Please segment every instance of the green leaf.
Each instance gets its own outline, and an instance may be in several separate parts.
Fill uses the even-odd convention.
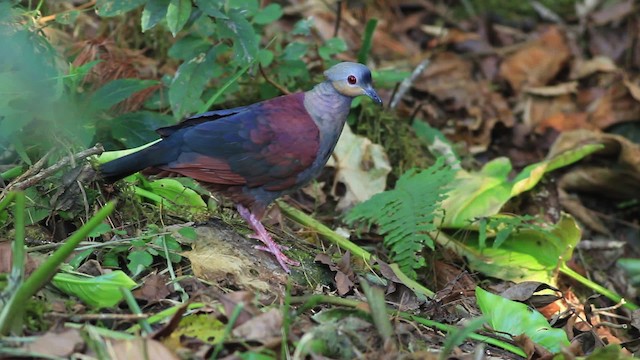
[[[191,35],[186,35],[175,42],[168,51],[169,56],[175,59],[185,60],[190,60],[196,57],[202,53],[207,53],[212,47],[210,42],[206,39],[200,37],[196,37]]]
[[[150,267],[153,262],[153,256],[145,250],[136,250],[131,252],[127,256],[127,267],[130,272],[133,276],[137,275],[149,267]]]
[[[307,53],[309,45],[308,43],[293,41],[295,42],[288,43],[283,52],[283,56],[282,56],[284,60],[299,60]]]
[[[183,227],[177,232],[181,235],[186,238],[190,240],[196,240],[197,238],[197,234],[194,228],[190,227]]]
[[[380,233],[384,235],[384,245],[390,249],[391,257],[408,276],[415,278],[416,274],[415,269],[424,266],[424,259],[418,255],[426,245],[433,249],[433,241],[428,233],[437,229],[434,222],[442,200],[446,197],[446,192],[455,173],[450,167],[446,166],[442,158],[438,158],[436,164],[419,172],[413,169],[403,174],[397,182],[395,189],[386,191],[375,195],[370,199],[354,207],[347,215],[345,219],[348,223],[363,220],[368,226],[375,222],[380,228]]]
[[[191,0],[171,0],[167,8],[166,15],[167,24],[174,38],[181,29],[185,26],[191,14],[192,8]]]
[[[323,45],[318,49],[318,53],[323,60],[329,60],[332,56],[347,50],[347,46],[345,41],[340,38],[331,38],[326,41],[324,45]]]
[[[570,259],[574,249],[581,237],[581,231],[573,218],[569,215],[563,214],[559,222],[551,227],[543,228],[542,227],[525,229],[510,233],[499,248],[489,247],[481,249],[478,244],[477,233],[470,231],[451,236],[442,233],[438,233],[438,242],[466,259],[469,267],[474,271],[482,272],[484,275],[518,283],[525,281],[537,281],[556,286],[557,269],[561,259]]]
[[[311,28],[313,24],[313,20],[311,19],[302,19],[295,23],[292,33],[292,35],[296,35],[309,36],[311,35]]]
[[[110,120],[111,124],[111,131],[113,138],[120,141],[128,148],[140,146],[160,138],[154,129],[174,124],[174,118],[168,115],[149,111],[140,111],[136,112],[126,113]]]
[[[229,19],[220,9],[224,2],[217,0],[196,0],[195,2],[198,8],[204,12],[205,14],[214,18],[223,19]]]
[[[530,339],[553,353],[558,353],[565,347],[569,346],[570,343],[565,332],[561,329],[555,329],[551,327],[543,315],[524,304],[509,300],[500,296],[492,294],[476,286],[476,296],[478,305],[482,312],[487,318],[490,325],[495,330],[515,336],[523,334],[527,335]]]
[[[235,0],[231,1],[226,2],[229,9],[234,9],[238,11],[243,13],[247,17],[251,17],[255,15],[259,9],[259,0]]]
[[[74,24],[79,14],[79,11],[75,10],[71,10],[73,11],[68,11],[57,14],[56,13],[55,20],[56,22],[65,25],[69,25]]]
[[[111,17],[123,14],[136,8],[145,3],[148,0],[97,0],[96,4],[97,14],[102,17]]]
[[[220,21],[219,31],[221,37],[231,39],[233,43],[233,48],[235,60],[242,64],[248,64],[254,59],[258,51],[258,44],[255,31],[253,27],[245,17],[245,15],[242,11],[235,9],[228,11],[229,20],[224,20]]]
[[[509,180],[509,175],[512,169],[510,161],[506,158],[497,158],[485,164],[481,171],[472,173],[460,170],[456,176],[455,183],[442,205],[446,214],[442,226],[449,228],[475,228],[474,220],[481,217],[486,217],[498,214],[502,208],[511,198],[531,189],[539,182],[544,174],[557,168],[569,165],[602,148],[601,144],[587,144],[558,155],[550,159],[528,166],[513,180]]]
[[[119,289],[121,287],[131,289],[138,285],[122,271],[117,270],[110,273],[95,277],[90,277],[77,275],[66,273],[60,273],[55,275],[52,282],[57,288],[66,293],[77,297],[85,303],[93,307],[99,308],[112,307],[119,303],[123,297]]]
[[[283,14],[282,7],[278,4],[273,3],[268,5],[257,13],[253,19],[254,23],[261,25],[264,25],[272,23],[279,19]]]
[[[222,70],[216,62],[217,47],[213,47],[206,54],[202,53],[187,62],[181,64],[169,89],[169,98],[172,110],[175,118],[182,118],[185,114],[198,111],[203,105],[201,96],[207,83],[215,76],[221,74]]]
[[[154,80],[144,80],[131,78],[129,79],[119,79],[113,80],[104,85],[92,94],[90,100],[90,106],[96,110],[106,110],[119,103],[127,99],[137,92],[158,84],[158,82]]]
[[[378,21],[378,20],[374,18],[368,20],[366,25],[363,39],[362,44],[357,57],[359,63],[366,63],[372,45],[373,35],[375,31]]]
[[[145,32],[150,29],[154,27],[161,21],[164,19],[167,13],[167,9],[170,3],[170,0],[148,0],[142,13],[141,20],[141,28],[143,32]]]
[[[111,231],[112,229],[110,225],[106,223],[102,223],[97,226],[89,233],[88,237],[96,238]]]
[[[180,207],[184,207],[191,212],[200,212],[206,210],[206,204],[200,195],[194,191],[186,187],[174,179],[166,178],[149,182],[149,191],[161,197],[164,205],[165,206],[170,209],[176,210]]]

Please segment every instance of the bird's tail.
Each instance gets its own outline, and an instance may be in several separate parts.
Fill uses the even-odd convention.
[[[177,150],[162,144],[166,141],[161,141],[155,144],[136,152],[116,159],[100,165],[98,170],[105,182],[112,183],[137,172],[147,168],[166,164],[174,160],[175,155],[173,153]]]

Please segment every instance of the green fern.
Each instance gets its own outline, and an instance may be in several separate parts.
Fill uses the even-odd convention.
[[[437,229],[434,221],[438,212],[440,203],[445,197],[455,175],[455,170],[446,164],[444,158],[439,158],[434,165],[421,171],[412,169],[403,174],[397,182],[395,189],[380,193],[365,202],[354,207],[348,214],[345,219],[349,224],[359,221],[364,221],[369,228],[374,223],[378,225],[380,233],[384,236],[384,244],[390,251],[390,257],[400,268],[404,273],[414,278],[416,277],[416,269],[423,267],[425,263],[424,258],[419,255],[425,245],[433,249],[434,244],[428,233]]]

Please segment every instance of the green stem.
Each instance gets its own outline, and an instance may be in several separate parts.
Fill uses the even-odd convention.
[[[222,337],[215,347],[213,352],[209,358],[210,359],[217,359],[217,355],[221,352],[225,341],[230,336],[236,322],[241,313],[244,308],[244,303],[240,302],[235,306],[227,324],[225,327],[224,332]]]
[[[102,222],[115,209],[115,202],[108,203],[90,219],[87,223],[65,240],[65,244],[58,249],[21,284],[11,296],[5,305],[0,311],[0,335],[6,335],[11,327],[15,317],[21,307],[56,274],[57,268],[74,250],[79,243],[88,236],[90,232]]]
[[[8,170],[1,173],[0,176],[4,181],[8,181],[19,176],[20,175],[25,172],[25,167],[21,165],[12,168]]]
[[[635,310],[639,309],[638,305],[625,301],[621,296],[610,290],[584,277],[567,266],[565,262],[562,262],[559,268],[559,271],[584,285],[593,290],[603,295],[613,301],[617,303],[624,302],[623,306],[631,310]]]
[[[342,249],[350,251],[353,255],[362,259],[367,262],[371,261],[372,257],[370,253],[358,246],[358,245],[339,235],[323,224],[304,213],[287,204],[283,201],[278,200],[277,203],[281,210],[292,219],[300,224],[311,228],[315,230],[330,241],[342,248]]]
[[[10,280],[12,284],[9,285],[10,290],[18,287],[24,281],[25,261],[26,252],[25,249],[25,196],[23,192],[15,192],[15,204],[14,223],[15,237],[12,246],[12,264]]]
[[[365,303],[355,300],[339,298],[326,295],[311,295],[309,296],[301,296],[291,297],[291,302],[302,304],[297,312],[299,314],[306,310],[314,307],[321,303],[344,306],[359,309],[365,308]],[[457,327],[440,323],[404,312],[399,312],[392,309],[387,309],[387,313],[391,315],[395,315],[407,320],[416,322],[426,326],[434,328],[446,332],[458,331]],[[526,357],[525,352],[518,347],[509,343],[490,337],[471,332],[468,337],[471,339],[484,342],[511,352],[522,357]]]
[[[143,315],[143,313],[132,293],[129,289],[124,287],[120,287],[120,290],[126,302],[133,314],[139,315]],[[152,333],[153,330],[145,317],[138,320],[138,323],[147,335]]]
[[[8,192],[0,202],[0,212],[4,210],[13,200],[16,194],[16,192]]]

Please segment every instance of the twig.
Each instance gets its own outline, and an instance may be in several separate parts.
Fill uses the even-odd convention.
[[[413,83],[417,78],[424,70],[430,63],[430,59],[427,58],[420,63],[414,70],[410,76],[402,81],[400,85],[396,94],[390,103],[389,109],[395,109],[400,101],[408,90],[409,90]]]
[[[343,2],[342,0],[338,0],[336,3],[337,8],[336,17],[336,24],[335,22],[333,37],[337,37],[338,35],[341,22],[342,18],[342,6]]]
[[[259,70],[261,74],[267,82],[276,88],[282,93],[286,95],[290,95],[290,91],[281,85],[277,83],[267,76],[267,75],[264,69],[261,64],[258,64]]]
[[[62,159],[55,164],[44,170],[40,171],[41,167],[34,176],[29,176],[35,172],[30,170],[25,173],[30,177],[25,180],[21,180],[25,177],[21,177],[15,181],[12,181],[4,190],[3,194],[11,190],[23,190],[38,183],[39,182],[52,175],[72,161],[76,161],[91,156],[100,154],[105,151],[101,144],[94,145],[94,147],[84,150],[73,155]],[[35,164],[33,168],[37,168]],[[39,160],[36,164],[40,163]],[[48,153],[45,157],[49,155]]]
[[[73,11],[78,11],[85,10],[95,5],[97,0],[93,0],[88,2],[70,10],[64,11],[58,14],[54,14],[43,17],[37,20],[40,25],[44,25],[49,22],[55,20],[58,15],[66,13]]]

